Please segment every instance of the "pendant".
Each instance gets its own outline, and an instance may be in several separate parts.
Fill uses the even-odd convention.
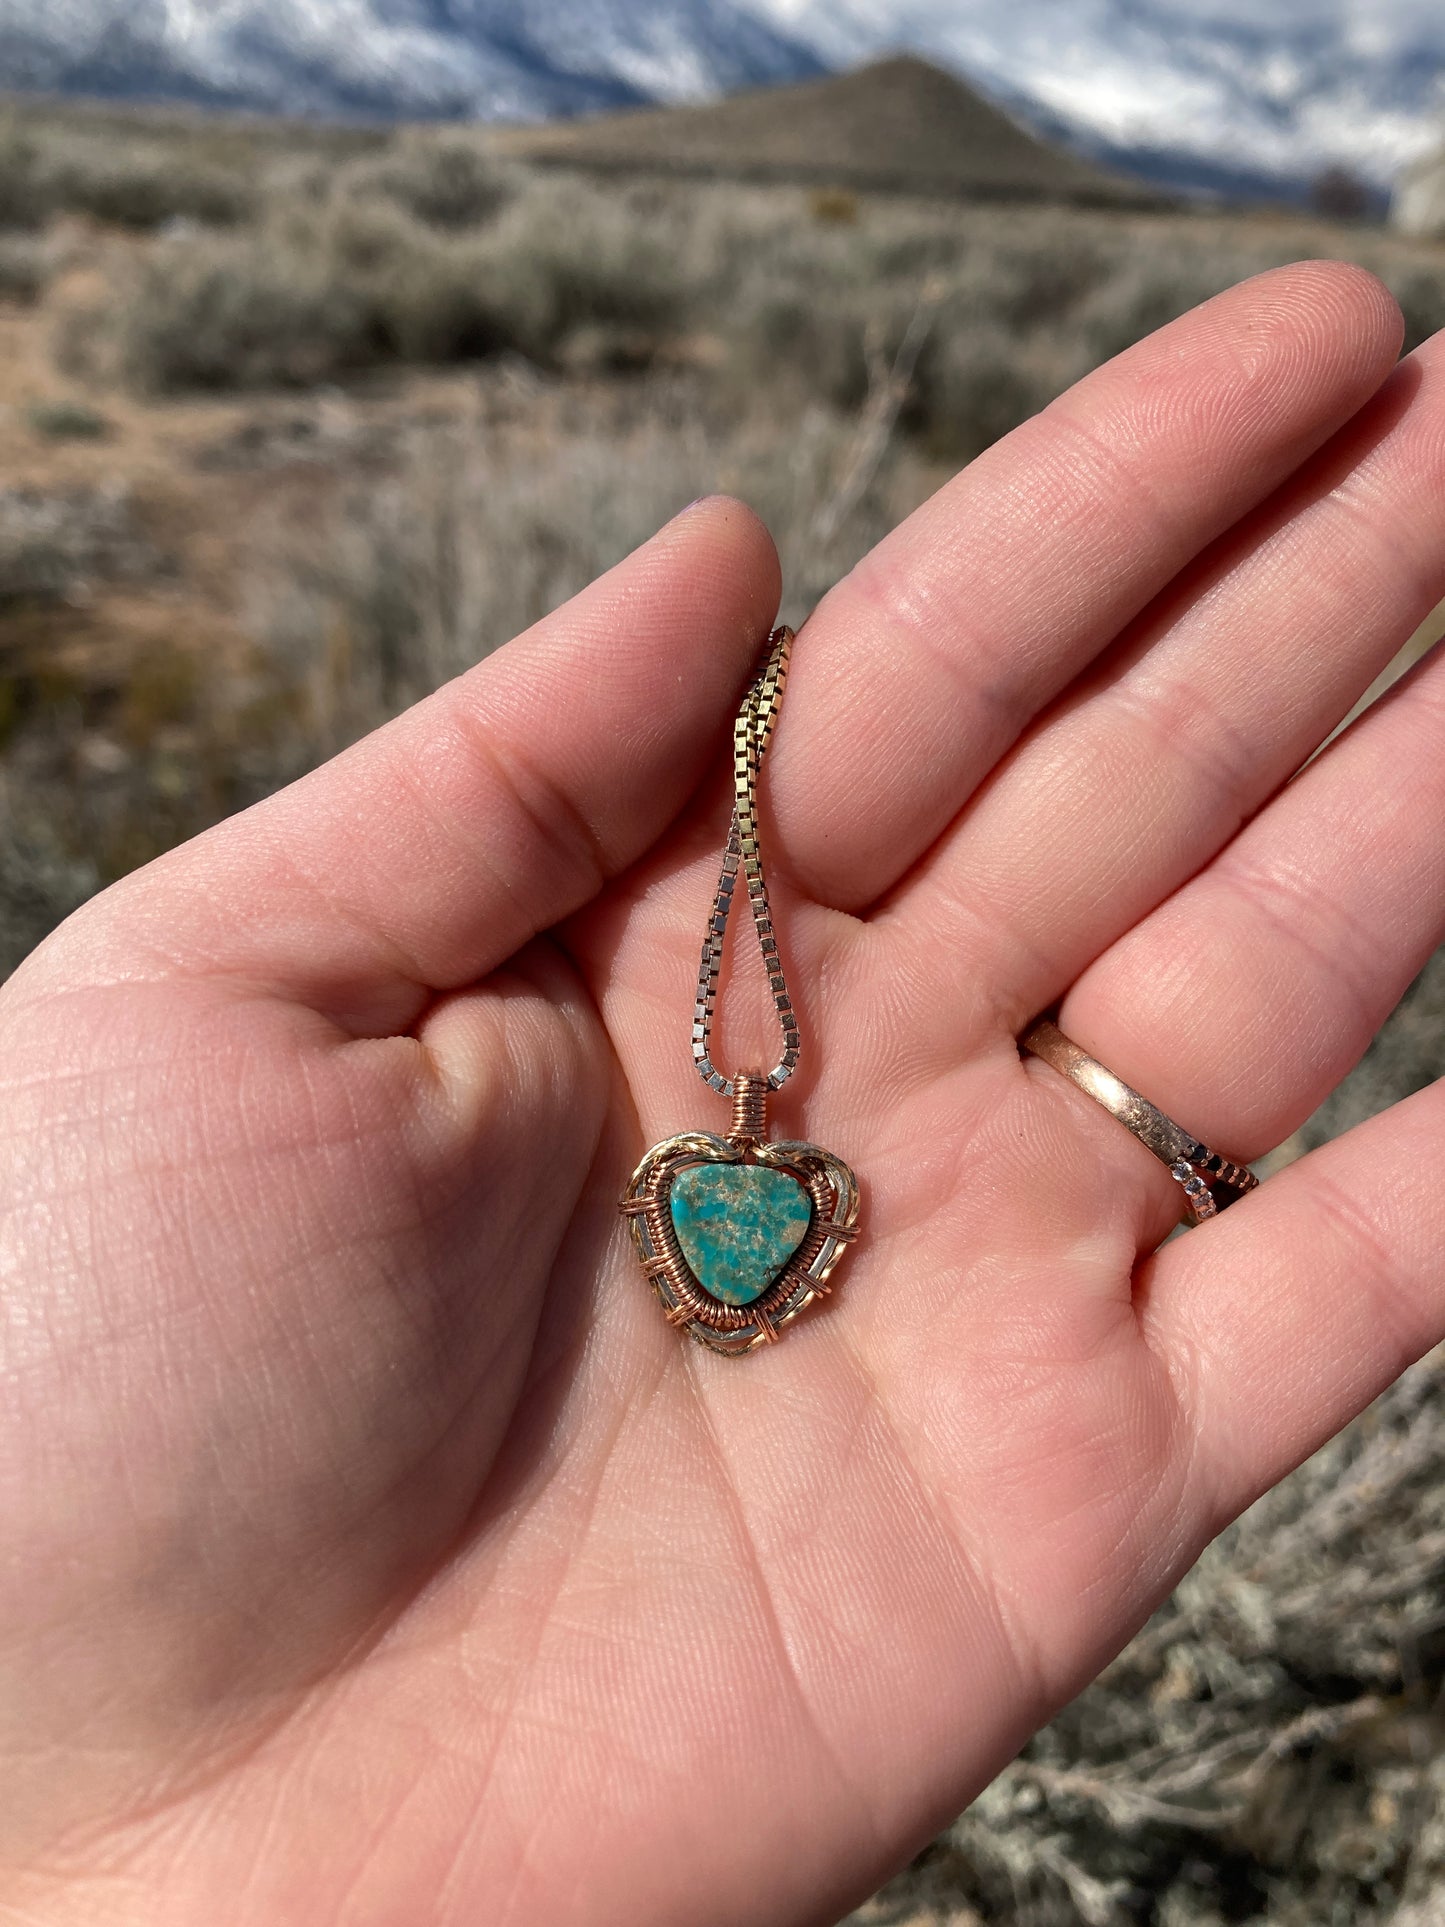
[[[785,625],[769,636],[766,656],[735,721],[733,744],[734,809],[720,876],[702,947],[692,1031],[692,1055],[707,1087],[733,1100],[733,1123],[726,1137],[694,1132],[670,1138],[647,1153],[620,1200],[644,1271],[672,1324],[715,1351],[736,1356],[772,1342],[809,1305],[830,1292],[830,1277],[856,1233],[860,1198],[854,1174],[842,1161],[815,1144],[767,1141],[767,1098],[793,1075],[799,1060],[800,1036],[773,925],[758,833],[757,780],[781,702],[794,635]],[[782,1053],[773,1071],[723,1076],[711,1059],[711,1036],[728,923],[739,880],[744,884],[782,1038]]]
[[[819,1146],[801,1142],[769,1142],[765,1136],[769,1080],[760,1073],[740,1073],[735,1081],[733,1123],[726,1137],[696,1132],[672,1137],[650,1150],[634,1174],[621,1201],[643,1268],[671,1323],[718,1353],[739,1355],[771,1342],[812,1302],[830,1293],[830,1277],[858,1230],[859,1192],[849,1166]]]

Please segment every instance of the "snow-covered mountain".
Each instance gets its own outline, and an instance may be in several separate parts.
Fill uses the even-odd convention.
[[[0,0],[0,86],[121,96],[189,98],[293,112],[534,118],[624,105],[697,98],[738,86],[790,79],[822,70],[817,53],[758,12],[731,0],[485,0]]]
[[[1026,121],[1100,157],[1168,182],[1298,186],[1336,164],[1383,188],[1445,120],[1445,7],[1440,0],[1020,0],[0,0],[0,85],[116,95],[180,97],[304,112],[538,118],[629,104],[699,98],[741,85],[779,81],[905,49],[927,54],[962,73]]]

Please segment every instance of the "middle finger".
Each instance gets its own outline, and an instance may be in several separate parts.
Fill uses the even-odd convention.
[[[780,826],[779,861],[804,895],[854,913],[877,901],[925,852],[1041,707],[1074,679],[1202,550],[1282,483],[1368,400],[1386,378],[1399,350],[1400,312],[1375,278],[1343,264],[1315,262],[1267,273],[1210,301],[1106,365],[968,467],[861,562],[809,620],[793,663],[787,721],[770,756],[768,790]]]

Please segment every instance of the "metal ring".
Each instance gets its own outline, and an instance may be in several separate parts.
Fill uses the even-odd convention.
[[[1184,1193],[1189,1221],[1196,1225],[1217,1214],[1258,1186],[1258,1179],[1247,1168],[1222,1157],[1194,1137],[1062,1033],[1051,1021],[1037,1022],[1021,1039],[1021,1048],[1063,1074],[1127,1127],[1167,1168]]]

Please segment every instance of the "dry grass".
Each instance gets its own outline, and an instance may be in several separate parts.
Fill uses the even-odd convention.
[[[0,135],[0,429],[15,476],[0,494],[0,971],[105,881],[310,767],[555,607],[696,495],[723,487],[751,499],[779,535],[794,619],[950,470],[1110,353],[1215,289],[1276,261],[1343,251],[1378,269],[1402,298],[1416,339],[1445,321],[1445,256],[1365,232],[1272,221],[953,205],[849,193],[543,174],[499,159],[466,133],[289,137],[179,118],[146,122],[129,148],[125,117],[24,111]],[[861,1920],[1041,1927],[1424,1926],[1445,1911],[1445,1776],[1437,1762],[1445,1651],[1445,1384],[1430,1363],[1223,1538],[1137,1642]],[[1438,959],[1356,1077],[1299,1137],[1306,1146],[1445,1070],[1445,960]],[[38,216],[15,182],[50,182]],[[42,350],[54,340],[77,373],[57,374]]]
[[[815,406],[784,440],[764,417],[691,414],[687,379],[664,377],[583,395],[517,368],[499,396],[441,424],[403,422],[324,488],[263,497],[235,561],[238,627],[250,646],[210,653],[96,637],[88,605],[110,585],[148,583],[159,593],[173,570],[125,495],[23,492],[0,495],[0,612],[12,608],[0,709],[2,761],[21,778],[0,800],[0,880],[10,865],[22,900],[4,922],[0,965],[11,965],[79,900],[77,878],[94,886],[314,766],[568,599],[698,495],[722,488],[748,497],[776,529],[790,574],[790,612],[796,620],[859,555],[928,493],[937,475],[904,446],[876,446],[876,408],[852,419]],[[242,437],[209,453],[212,464],[285,465],[290,442]],[[310,455],[321,430],[301,442]]]

